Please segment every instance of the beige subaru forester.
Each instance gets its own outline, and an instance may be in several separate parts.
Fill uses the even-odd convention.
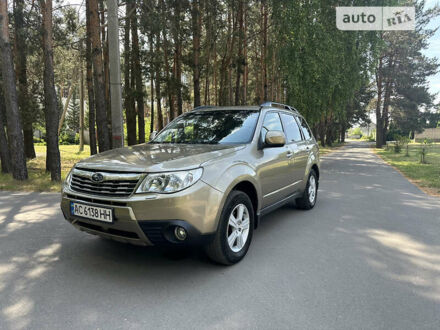
[[[217,262],[228,265],[240,261],[248,251],[254,230],[263,215],[293,200],[299,208],[310,209],[314,207],[317,197],[319,174],[319,151],[318,146],[304,118],[291,106],[268,102],[258,106],[224,107],[200,107],[182,115],[171,122],[149,143],[104,152],[78,162],[72,169],[63,185],[61,207],[65,218],[79,230],[119,241],[141,245],[172,245],[195,244],[204,247],[209,257]]]

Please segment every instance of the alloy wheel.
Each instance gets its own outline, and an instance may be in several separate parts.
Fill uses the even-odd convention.
[[[309,179],[309,183],[308,192],[309,200],[311,204],[314,204],[316,196],[316,180],[314,176],[315,175],[311,175]]]
[[[232,211],[229,217],[226,233],[228,244],[231,250],[236,253],[242,250],[246,243],[248,238],[249,232],[250,219],[249,212],[248,208],[243,204],[238,204]]]

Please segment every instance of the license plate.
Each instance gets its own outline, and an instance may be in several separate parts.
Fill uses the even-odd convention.
[[[113,223],[113,214],[112,209],[93,206],[79,203],[71,202],[70,204],[71,214],[77,216],[94,220],[101,221],[109,223]]]

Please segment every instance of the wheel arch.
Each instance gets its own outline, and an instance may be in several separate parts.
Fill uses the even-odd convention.
[[[314,170],[317,176],[318,181],[319,181],[320,175],[320,173],[318,165],[316,163],[311,166],[311,170]]]
[[[231,190],[232,191],[241,191],[248,195],[252,203],[255,218],[255,222],[254,227],[257,228],[258,224],[258,206],[259,206],[257,189],[256,188],[253,183],[247,180],[245,180],[236,184]]]

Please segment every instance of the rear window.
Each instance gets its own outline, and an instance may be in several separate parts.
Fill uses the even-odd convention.
[[[283,124],[286,136],[288,142],[297,142],[302,140],[302,138],[300,130],[294,116],[289,114],[281,113],[281,117]]]
[[[312,138],[312,133],[309,127],[304,118],[300,117],[298,118],[301,129],[305,138],[305,140],[308,140]]]

